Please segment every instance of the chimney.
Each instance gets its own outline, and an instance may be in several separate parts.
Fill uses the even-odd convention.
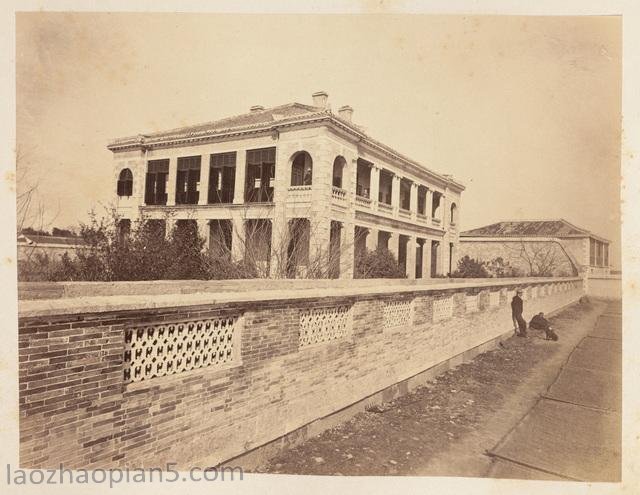
[[[312,94],[313,102],[313,106],[324,109],[328,108],[327,107],[328,97],[327,93],[323,91],[319,91]]]
[[[351,122],[352,122],[353,109],[350,105],[347,105],[343,106],[338,109],[338,113],[339,117],[346,121]]]
[[[253,113],[259,112],[264,110],[265,109],[264,106],[260,105],[255,105],[251,107],[250,108],[250,112]]]

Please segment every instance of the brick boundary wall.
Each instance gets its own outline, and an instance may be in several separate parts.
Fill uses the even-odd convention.
[[[25,468],[56,468],[62,463],[66,468],[161,467],[172,461],[182,467],[214,465],[242,455],[347,407],[502,335],[512,328],[509,301],[515,287],[526,289],[525,317],[541,311],[548,313],[577,301],[585,292],[580,278],[495,281],[418,287],[387,288],[378,292],[332,291],[335,295],[313,297],[300,291],[262,292],[262,300],[247,301],[232,295],[224,302],[201,303],[207,294],[200,294],[190,306],[184,298],[178,303],[136,308],[112,310],[103,298],[99,310],[91,303],[63,310],[44,299],[20,305],[19,334],[20,465]],[[239,318],[235,361],[132,382],[124,380],[127,329],[197,320],[215,320],[232,314]],[[310,328],[330,340],[301,346],[300,314],[314,308],[320,315]],[[439,305],[440,319],[434,323],[434,300],[452,298],[450,306]],[[330,308],[349,306],[349,320],[336,317]],[[469,311],[467,296],[478,294],[478,307]],[[491,292],[500,291],[497,305],[491,305]],[[394,317],[410,323],[395,326]],[[449,306],[453,313],[442,318]]]

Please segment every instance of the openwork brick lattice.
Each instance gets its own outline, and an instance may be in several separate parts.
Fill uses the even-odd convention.
[[[479,296],[477,295],[468,295],[466,296],[465,297],[465,303],[466,311],[469,312],[474,312],[479,310]]]
[[[436,299],[433,302],[433,321],[440,321],[449,318],[453,317],[453,297],[449,297]]]
[[[489,293],[489,305],[492,306],[499,306],[500,302],[500,291],[493,291]]]
[[[210,366],[221,365],[233,362],[237,353],[234,350],[234,341],[239,330],[239,318],[235,316],[151,325],[143,325],[125,330],[124,375],[125,382],[135,382]]]
[[[385,301],[383,310],[384,322],[384,329],[412,325],[412,300],[405,300],[403,301]]]
[[[345,337],[350,331],[350,306],[343,306],[327,307],[306,309],[300,312],[300,323],[299,346],[302,347],[338,339]]]

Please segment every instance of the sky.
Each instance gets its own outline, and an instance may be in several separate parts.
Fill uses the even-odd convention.
[[[253,105],[273,106],[294,101],[311,105],[311,93],[326,90],[333,110],[347,104],[354,108],[354,122],[365,127],[368,134],[436,171],[451,174],[466,186],[459,211],[462,230],[505,220],[562,218],[613,241],[611,256],[614,266],[620,263],[621,22],[616,16],[553,17],[397,15],[261,15],[110,13],[17,13],[16,38],[17,177],[19,191],[37,183],[37,200],[46,207],[48,226],[67,227],[86,220],[90,209],[100,212],[114,198],[112,153],[105,146],[113,138],[195,124],[246,112]]]

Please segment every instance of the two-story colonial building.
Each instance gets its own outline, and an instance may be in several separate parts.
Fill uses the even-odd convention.
[[[267,109],[255,105],[248,113],[203,124],[114,140],[107,147],[113,152],[118,211],[125,225],[143,216],[166,232],[168,222],[197,227],[209,247],[238,260],[249,258],[272,277],[309,275],[348,278],[354,275],[354,258],[361,251],[383,245],[394,253],[408,278],[426,278],[449,273],[458,241],[458,219],[461,193],[465,188],[450,176],[436,173],[368,136],[352,119],[353,109],[343,105],[336,114],[331,111],[326,93],[318,92],[313,95],[313,105],[293,103]]]

